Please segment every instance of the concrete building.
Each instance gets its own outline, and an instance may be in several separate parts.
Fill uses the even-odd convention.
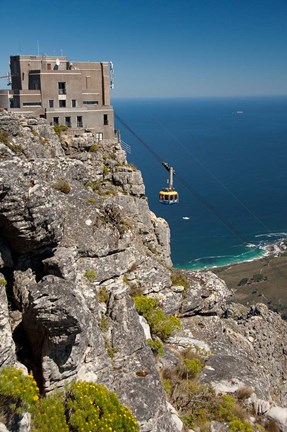
[[[98,140],[114,138],[114,115],[113,108],[110,103],[110,90],[112,86],[112,70],[110,62],[71,62],[64,56],[29,56],[19,55],[10,57],[11,85],[11,90],[0,90],[0,107],[13,111],[20,111],[24,113],[29,113],[46,118],[52,124],[61,124],[73,128],[88,129],[93,132]]]

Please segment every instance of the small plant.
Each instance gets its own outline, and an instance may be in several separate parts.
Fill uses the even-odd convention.
[[[22,370],[11,367],[5,367],[1,369],[0,378],[0,394],[4,409],[4,418],[9,419],[13,413],[20,414],[26,411],[33,412],[39,399],[39,390],[33,376],[29,375],[24,375]]]
[[[109,196],[113,196],[117,195],[117,191],[115,187],[109,182],[104,184],[103,182],[97,180],[97,181],[90,180],[85,183],[85,187],[89,190],[91,190],[95,193],[105,198]]]
[[[99,144],[92,144],[90,148],[89,147],[89,152],[94,152],[98,151],[99,146],[97,145]]]
[[[147,339],[147,343],[150,347],[155,355],[157,355],[162,356],[164,353],[164,344],[158,339]]]
[[[97,279],[97,274],[95,270],[91,269],[86,269],[85,273],[84,274],[84,275],[88,281],[92,283],[96,281]]]
[[[184,274],[183,274],[179,271],[174,271],[171,276],[171,281],[173,285],[178,286],[183,286],[185,289],[189,287],[190,284],[188,280]]]
[[[9,134],[6,132],[2,130],[0,130],[0,142],[1,142],[7,146],[10,150],[17,154],[17,153],[21,153],[23,150],[21,146],[19,145],[13,144],[9,142]]]
[[[96,204],[96,199],[92,197],[88,197],[87,199],[87,203],[88,202],[92,204]]]
[[[98,292],[98,301],[103,303],[107,303],[109,299],[109,292],[105,286],[104,286],[100,287],[100,288]]]
[[[34,414],[32,418],[32,428],[33,432],[51,432],[51,419],[53,423],[53,430],[59,432],[68,432],[71,430],[68,425],[66,421],[65,410],[64,395],[57,393],[48,396],[48,397],[41,399]]]
[[[152,297],[142,296],[135,296],[134,299],[135,306],[139,314],[143,315],[146,319],[150,327],[152,332],[164,341],[176,331],[176,330],[181,328],[181,324],[178,318],[174,316],[169,316],[165,315],[163,311],[159,306],[159,300]]]
[[[105,175],[109,174],[110,170],[108,166],[106,165],[104,165],[103,170],[103,174]]]
[[[7,282],[5,278],[4,277],[0,277],[0,285],[3,285],[1,286],[6,287],[7,286]]]
[[[196,377],[202,370],[203,369],[203,365],[201,360],[197,358],[190,359],[186,358],[185,360],[184,358],[184,364],[186,368],[186,371],[189,377],[192,378]]]
[[[56,134],[60,137],[62,133],[66,131],[69,128],[65,125],[57,124],[55,125],[54,126],[54,130]]]
[[[102,332],[106,332],[108,328],[108,317],[104,315],[105,316],[102,316],[100,324],[100,327]]]
[[[69,182],[67,180],[60,178],[59,178],[56,183],[52,184],[52,188],[59,191],[64,193],[67,194],[71,191],[71,187]]]
[[[77,382],[72,385],[68,393],[66,404],[69,420],[71,426],[70,430],[88,432],[92,431],[115,432],[135,432],[139,431],[139,427],[131,411],[120,403],[115,393],[108,391],[105,386],[98,384],[82,382]]]
[[[238,400],[244,400],[249,398],[253,392],[253,388],[251,387],[246,386],[239,388],[236,393],[236,396]]]
[[[167,379],[163,378],[162,381],[162,385],[164,390],[168,397],[169,396],[171,395],[172,387],[171,382]]]
[[[129,280],[127,276],[125,274],[123,277],[123,283],[129,286]]]
[[[7,147],[9,144],[8,136],[9,136],[7,132],[3,131],[0,130],[0,142],[4,143]]]
[[[250,423],[243,421],[239,419],[235,419],[229,423],[229,431],[232,432],[253,432],[253,429]]]

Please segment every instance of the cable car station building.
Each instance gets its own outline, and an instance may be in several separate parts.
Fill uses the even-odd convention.
[[[0,107],[10,111],[21,112],[46,118],[50,124],[61,124],[73,129],[87,129],[94,133],[97,140],[114,138],[114,115],[113,108],[110,103],[110,89],[113,88],[112,66],[111,62],[71,62],[64,56],[57,57],[53,56],[34,56],[18,55],[10,57],[10,80],[11,90],[0,90]]]

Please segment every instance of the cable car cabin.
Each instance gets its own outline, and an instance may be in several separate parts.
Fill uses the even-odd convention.
[[[165,205],[177,204],[179,199],[178,193],[174,190],[172,190],[164,189],[159,192],[159,202]]]

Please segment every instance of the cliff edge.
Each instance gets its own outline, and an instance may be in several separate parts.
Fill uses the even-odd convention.
[[[143,431],[163,432],[182,431],[184,427],[173,407],[168,404],[160,376],[161,371],[177,366],[180,353],[187,349],[204,352],[204,366],[199,376],[199,382],[208,383],[218,392],[233,393],[246,386],[253,388],[250,402],[256,407],[256,414],[266,413],[276,406],[282,410],[286,403],[286,370],[287,339],[286,324],[280,317],[259,304],[250,308],[230,303],[230,293],[224,282],[210,272],[181,272],[188,284],[180,284],[174,276],[180,274],[172,268],[170,256],[170,235],[167,223],[153,214],[149,209],[140,172],[127,162],[125,153],[116,139],[97,143],[89,132],[79,136],[63,133],[59,137],[44,119],[20,116],[2,111],[0,117],[0,285],[1,305],[0,366],[19,365],[32,372],[41,391],[48,393],[74,380],[86,380],[104,384],[119,395],[121,402],[131,408]],[[159,299],[164,314],[180,317],[181,329],[166,338],[163,357],[155,357],[147,341],[150,337],[150,329],[145,319],[138,314],[132,298],[138,294]],[[171,401],[180,412],[181,402],[171,397]],[[278,421],[283,431],[286,426],[281,416]]]

